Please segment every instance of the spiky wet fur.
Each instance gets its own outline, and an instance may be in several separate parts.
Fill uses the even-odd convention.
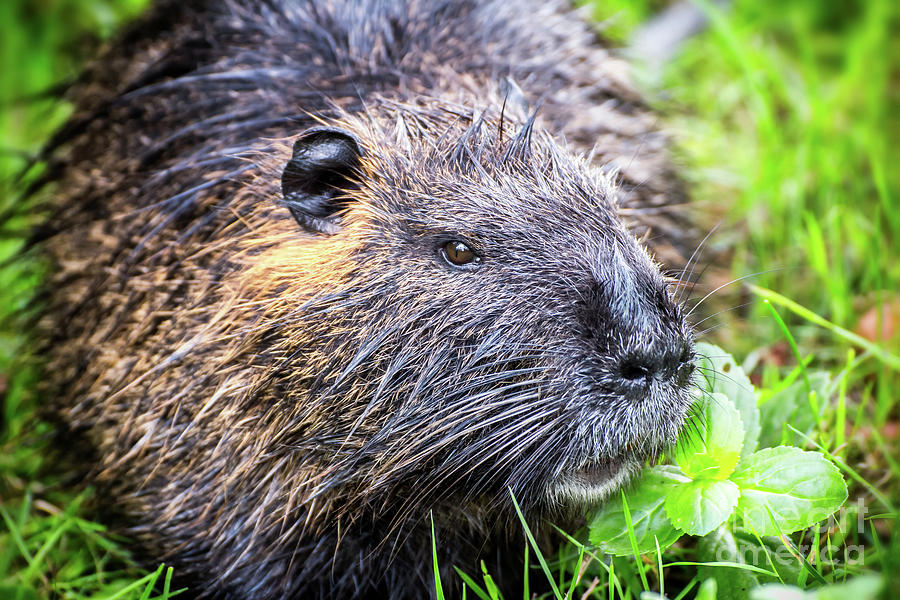
[[[73,91],[78,113],[49,146],[57,168],[50,216],[32,242],[54,262],[41,333],[50,363],[44,388],[62,422],[97,454],[89,477],[147,559],[172,563],[200,595],[220,598],[421,597],[431,590],[429,510],[436,521],[440,564],[449,577],[453,564],[473,572],[482,557],[502,583],[519,579],[520,528],[509,503],[510,489],[539,530],[543,518],[564,516],[605,490],[579,485],[576,474],[585,465],[613,463],[625,473],[672,442],[689,403],[684,377],[654,382],[640,399],[613,391],[617,359],[638,352],[688,352],[691,337],[655,263],[620,221],[625,214],[639,232],[651,224],[674,228],[655,245],[662,254],[684,246],[692,236],[677,227],[680,195],[651,119],[620,73],[621,63],[594,44],[588,31],[557,5],[449,2],[236,2],[165,3],[110,48]],[[305,234],[281,203],[280,178],[294,137],[312,125],[338,126],[358,138],[364,156],[336,235]],[[463,238],[484,256],[482,269],[459,273],[443,263],[435,250],[446,240]],[[538,115],[516,114],[495,83],[509,74],[545,101]],[[621,173],[615,187],[609,165]]]

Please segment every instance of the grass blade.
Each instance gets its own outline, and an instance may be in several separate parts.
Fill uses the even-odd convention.
[[[444,596],[439,569],[436,547],[436,542],[433,516],[433,512],[430,512],[431,529],[432,539],[433,568],[435,584],[435,595],[437,600],[444,600]]]
[[[786,297],[771,290],[748,283],[748,288],[755,294],[762,298],[787,309],[801,317],[833,333],[848,342],[863,348],[880,361],[893,369],[900,371],[900,357],[856,334],[833,323]]]
[[[563,600],[563,598],[546,561],[543,556],[532,533],[516,500],[511,488],[509,488],[510,495],[515,509],[525,532],[527,538],[544,573],[552,588],[554,595],[557,600]]]

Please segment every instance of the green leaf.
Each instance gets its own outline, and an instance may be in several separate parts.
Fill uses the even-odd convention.
[[[798,581],[798,577],[803,569],[802,564],[785,545],[781,538],[774,536],[764,536],[759,538],[746,530],[738,529],[733,532],[738,551],[744,563],[768,570],[773,570],[777,573],[777,577],[770,577],[757,573],[757,578],[760,583],[775,583],[781,581]]]
[[[701,585],[698,590],[695,600],[717,600],[717,585],[716,580],[712,578],[707,578]]]
[[[705,535],[718,527],[729,518],[738,502],[739,492],[738,487],[730,481],[701,479],[673,488],[665,500],[666,513],[675,527],[691,535]]]
[[[751,454],[757,447],[760,430],[756,393],[751,382],[742,369],[729,354],[717,346],[705,343],[696,343],[694,352],[701,357],[697,362],[700,388],[708,392],[724,394],[732,402],[739,412],[744,426],[744,436],[742,450],[742,457]]]
[[[751,592],[750,597],[753,600],[878,600],[882,587],[882,580],[879,576],[872,574],[858,576],[846,582],[825,586],[809,591],[804,591],[794,586],[775,584],[763,585]]]
[[[717,585],[716,600],[747,600],[751,589],[759,585],[758,576],[755,572],[737,567],[709,566],[704,566],[699,569],[700,576],[714,579]],[[738,547],[735,539],[731,532],[722,527],[700,538],[698,548],[698,557],[701,561],[709,563],[724,562],[739,564],[745,564],[744,558]]]
[[[741,450],[744,439],[742,419],[737,409],[723,394],[713,393],[700,400],[699,416],[695,418],[693,426],[687,426],[682,430],[674,452],[674,459],[686,475],[693,479],[727,479],[734,469],[741,456]]]
[[[655,552],[657,538],[661,550],[671,545],[683,534],[672,525],[666,514],[664,505],[666,496],[676,487],[690,481],[673,466],[657,466],[645,471],[642,477],[626,495],[638,549],[640,553]],[[614,497],[600,508],[590,525],[590,541],[605,553],[622,556],[632,555],[632,548],[628,533],[621,497]]]
[[[883,587],[883,578],[875,574],[867,574],[858,576],[846,582],[822,587],[816,590],[815,595],[815,600],[877,600]]]
[[[780,446],[775,448],[761,450],[746,458],[732,475],[731,479],[740,489],[741,494],[738,507],[746,525],[758,535],[775,535],[796,531],[810,526],[826,518],[835,512],[847,498],[847,487],[838,469],[820,453],[804,451],[794,447]]]
[[[790,431],[786,438],[784,430],[787,423],[797,430],[807,434],[812,430],[817,418],[807,392],[806,382],[801,380],[796,382],[772,395],[759,406],[761,431],[759,441],[761,447],[772,447],[794,441],[797,435]],[[817,395],[819,411],[821,413],[827,404],[828,392],[830,385],[830,375],[826,372],[813,372],[808,375],[811,390]]]
[[[751,600],[811,600],[809,595],[798,587],[780,584],[768,584],[759,587],[752,592],[750,596]]]

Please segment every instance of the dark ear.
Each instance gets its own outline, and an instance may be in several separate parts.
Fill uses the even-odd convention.
[[[335,215],[349,201],[342,192],[352,185],[351,178],[360,164],[361,150],[355,138],[347,132],[332,128],[316,128],[306,132],[294,143],[293,154],[282,175],[282,189],[284,202],[300,225],[309,232],[331,234],[339,231],[339,224]]]

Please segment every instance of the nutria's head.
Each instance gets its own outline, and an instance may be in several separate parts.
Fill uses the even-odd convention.
[[[258,221],[255,241],[249,241],[242,293],[253,299],[255,355],[270,357],[269,395],[286,411],[276,445],[301,451],[318,464],[310,497],[397,514],[440,506],[493,506],[508,499],[509,487],[522,505],[537,510],[598,500],[624,481],[635,467],[673,442],[690,403],[692,333],[656,264],[620,221],[610,179],[562,151],[554,140],[532,127],[502,122],[497,114],[473,114],[458,107],[391,105],[362,119],[347,117],[292,138],[292,154],[271,162],[281,165],[281,204]]]

